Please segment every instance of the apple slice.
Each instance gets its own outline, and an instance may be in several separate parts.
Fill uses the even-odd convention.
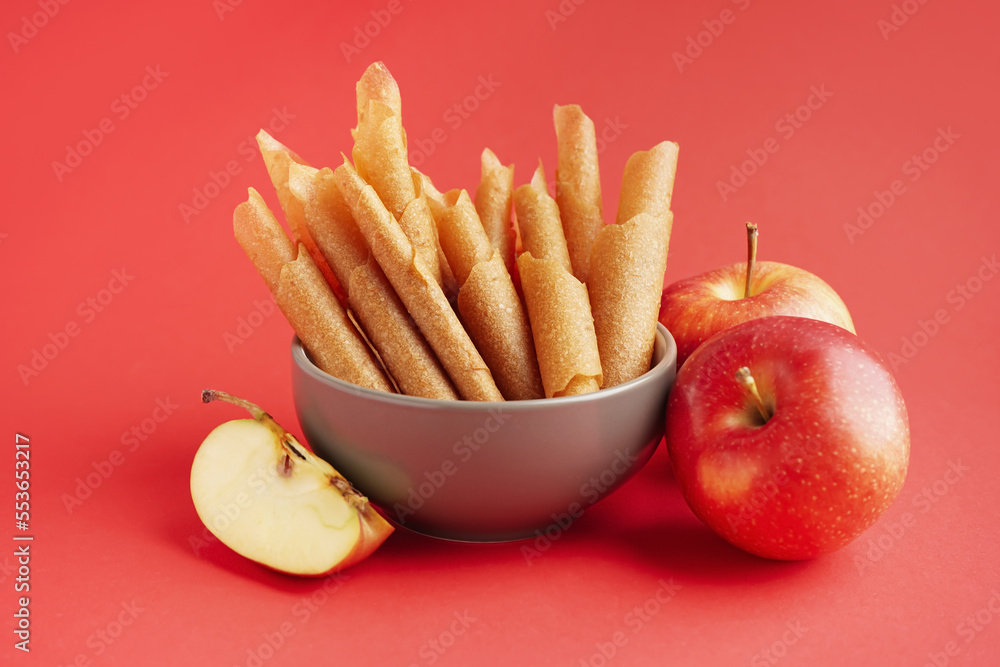
[[[201,393],[203,402],[222,400],[247,409],[254,418],[229,421],[215,428],[206,438],[195,455],[191,472],[191,495],[198,515],[211,532],[234,551],[256,562],[282,572],[308,576],[319,576],[337,571],[365,559],[395,530],[338,471],[304,447],[268,414],[252,403],[220,391],[206,390]]]

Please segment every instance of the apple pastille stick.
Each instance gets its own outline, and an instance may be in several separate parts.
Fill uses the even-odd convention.
[[[426,205],[420,209],[426,208],[434,225],[436,235],[435,241],[439,250],[439,264],[441,279],[441,286],[449,300],[453,303],[458,292],[458,284],[454,272],[450,266],[440,242],[440,238],[437,232],[437,220],[433,212],[436,206],[443,206],[444,196],[436,190],[428,177],[411,166],[411,173],[417,198]]]
[[[603,378],[593,321],[588,298],[587,286],[580,282],[556,260],[535,259],[529,251],[518,256],[518,266],[545,392],[547,398],[576,395],[597,391],[601,386]]]
[[[475,194],[475,207],[492,248],[499,252],[508,273],[514,274],[514,233],[511,220],[514,165],[504,167],[490,148],[484,148],[481,157],[481,180]]]
[[[535,399],[544,397],[544,390],[539,372],[530,325],[523,306],[499,252],[493,249],[470,197],[465,190],[452,190],[444,195],[442,205],[431,199],[437,223],[440,241],[448,262],[454,271],[459,287],[457,303],[461,319],[470,337],[489,367],[499,389],[507,400]]]
[[[572,273],[572,266],[557,204],[548,193],[543,167],[540,161],[529,183],[518,187],[513,195],[518,227],[524,252],[531,253],[534,258],[552,260],[562,265],[568,272]]]
[[[332,170],[326,168],[319,170],[300,165],[292,165],[289,171],[289,188],[304,206],[305,218],[309,230],[347,295],[349,307],[402,393],[408,395],[457,401],[458,396],[445,372],[372,255],[336,183]]]
[[[304,244],[318,267],[339,298],[346,298],[336,280],[334,274],[317,247],[305,224],[303,208],[296,198],[290,195],[288,184],[288,173],[291,164],[307,164],[299,155],[261,129],[256,136],[257,143],[291,233],[294,242]]]
[[[581,282],[587,283],[590,275],[591,247],[595,238],[604,226],[595,128],[590,118],[586,116],[578,105],[555,106],[553,114],[557,139],[558,161],[556,172],[556,198],[574,274]]]
[[[540,163],[529,184],[520,186],[514,193],[514,203],[524,251],[517,260],[523,295],[528,312],[540,371],[547,398],[588,393],[599,389],[603,379],[587,288],[573,274],[556,202],[549,196],[542,166]]]
[[[598,235],[593,244],[591,256],[591,271],[588,286],[603,374],[603,388],[613,387],[643,375],[650,368],[666,265],[672,214],[669,210],[665,215],[641,213],[624,223],[606,226]]]
[[[393,393],[393,388],[373,358],[369,349],[339,302],[303,244],[294,246],[257,191],[250,187],[247,201],[238,205],[234,212],[234,235],[263,278],[279,307],[318,367],[332,376],[363,387]]]
[[[399,89],[396,83],[381,61],[369,66],[357,84],[358,120],[352,135],[355,142],[352,155],[357,171],[364,180],[373,187],[385,206],[399,223],[403,231],[440,285],[444,284],[441,262],[442,256],[433,219],[424,197],[419,196],[408,162],[405,135],[401,121]]]
[[[344,162],[334,173],[337,184],[373,255],[453,382],[461,397],[468,400],[503,401],[490,370],[463,327],[431,270],[416,252],[397,221],[387,209],[374,190],[353,168],[345,157]]]
[[[675,142],[664,141],[647,151],[639,151],[630,156],[624,169],[616,222],[620,224],[629,220],[639,213],[645,212],[661,216],[671,209],[672,192],[675,178],[679,146]]]
[[[604,378],[603,388],[615,386],[639,377],[647,371],[651,360],[673,220],[670,204],[678,154],[678,144],[670,142],[662,142],[648,151],[639,151],[630,156],[625,168],[616,224],[604,227],[594,241],[591,253],[591,275],[588,283]]]

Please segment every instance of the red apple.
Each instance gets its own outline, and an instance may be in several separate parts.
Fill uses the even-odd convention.
[[[881,358],[853,334],[840,327],[812,319],[780,316],[752,320],[719,333],[699,347],[681,368],[667,404],[666,442],[680,489],[694,513],[727,541],[751,553],[779,560],[806,559],[841,548],[856,538],[883,514],[903,487],[909,456],[909,426],[904,402],[892,375]]]
[[[783,315],[805,317],[829,322],[854,333],[855,329],[846,305],[832,288],[816,275],[797,267],[770,261],[756,262],[757,226],[747,222],[748,240],[748,262],[738,263],[674,282],[663,290],[658,320],[672,333],[678,348],[678,366],[682,364],[697,347],[714,334],[746,321],[767,316]]]

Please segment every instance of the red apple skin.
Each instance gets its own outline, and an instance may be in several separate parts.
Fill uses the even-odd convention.
[[[903,487],[909,459],[909,425],[903,397],[882,358],[846,329],[813,319],[780,316],[752,320],[717,334],[694,352],[678,373],[666,410],[666,442],[678,485],[693,512],[724,539],[749,552],[770,559],[801,560],[836,551],[854,540],[884,513]],[[762,399],[774,413],[765,424],[747,388],[735,379],[738,368],[749,367]]]
[[[746,263],[738,263],[674,282],[662,291],[659,321],[672,333],[678,347],[678,367],[702,343],[715,334],[743,322],[763,317],[780,315],[805,317],[829,322],[854,333],[854,325],[845,303],[828,284],[817,276],[803,269],[778,262],[760,261],[755,263],[755,274],[750,297],[745,299]]]

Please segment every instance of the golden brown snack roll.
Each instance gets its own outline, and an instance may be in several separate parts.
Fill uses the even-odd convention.
[[[558,163],[556,171],[556,198],[574,275],[582,282],[588,282],[590,271],[590,251],[594,240],[604,225],[595,127],[590,118],[586,116],[578,105],[556,105],[553,112],[558,148]]]
[[[462,326],[435,277],[409,241],[398,223],[379,198],[372,187],[365,182],[345,158],[344,164],[334,170],[335,179],[373,255],[453,382],[460,395],[468,400],[502,401],[503,397],[496,385],[488,367]]]
[[[463,325],[488,366],[499,389],[507,400],[543,398],[544,393],[527,315],[499,253],[492,248],[473,204],[466,190],[446,192],[437,215],[440,239],[449,263],[453,267],[460,286],[457,303]]]
[[[458,295],[458,308],[467,331],[489,366],[499,389],[507,400],[525,400],[543,398],[545,394],[539,369],[529,319],[499,252],[493,251],[490,260],[476,264]]]
[[[387,105],[394,115],[401,117],[401,97],[398,84],[381,61],[376,61],[369,65],[356,85],[357,116],[359,120],[359,124],[363,122],[370,101],[377,101]]]
[[[288,181],[291,165],[308,165],[299,155],[261,129],[256,136],[257,143],[293,239],[295,243],[303,243],[335,293],[340,292],[339,298],[343,298],[343,294],[331,269],[319,251],[305,224],[303,208],[297,199],[291,195]]]
[[[670,210],[679,148],[675,142],[664,141],[647,151],[639,151],[630,156],[625,166],[616,220],[618,224],[624,223],[641,213],[663,216]]]
[[[296,247],[283,230],[258,192],[252,186],[248,191],[248,200],[237,205],[233,213],[234,235],[248,257],[257,269],[269,290],[273,293],[277,290],[282,267],[296,258]]]
[[[305,204],[306,222],[322,253],[327,259],[347,293],[348,303],[357,321],[403,394],[447,400],[457,400],[458,396],[447,375],[368,249],[367,245],[338,187],[332,170],[327,168],[311,174],[304,167],[292,166],[291,173],[292,192]]]
[[[445,282],[440,260],[441,254],[433,218],[410,169],[406,148],[406,140],[401,118],[401,102],[398,86],[386,67],[381,62],[370,65],[357,84],[358,123],[352,133],[355,143],[352,152],[355,168],[362,178],[371,185],[385,206],[399,223],[418,254],[422,257],[442,287]]]
[[[662,291],[673,215],[669,210],[665,215],[640,214],[625,223],[606,226],[595,239],[592,250],[590,279],[588,285],[603,375],[602,388],[612,387],[639,377],[649,369],[652,353]]]
[[[495,154],[489,148],[485,148],[481,155],[481,180],[475,194],[475,206],[491,246],[499,253],[509,273],[514,272],[514,231],[511,217],[513,201],[513,185],[514,165],[503,166]]]
[[[586,286],[574,277],[562,264],[555,260],[535,259],[529,251],[518,256],[518,265],[545,394],[549,398],[595,392],[601,387],[603,377],[593,320]]]
[[[465,190],[453,190],[442,195],[439,203],[435,200],[435,218],[437,223],[439,240],[449,265],[452,269],[459,287],[465,283],[474,266],[480,262],[486,261],[493,255],[493,249],[480,221],[476,210]]]
[[[278,306],[319,368],[333,376],[362,387],[394,393],[392,386],[372,356],[371,352],[317,267],[303,244],[294,247],[258,193],[251,188],[247,202],[238,205],[234,213],[234,235],[258,270],[271,291]]]
[[[400,219],[406,206],[416,196],[408,162],[400,117],[386,104],[378,100],[371,100],[366,115],[359,118],[352,155],[356,170],[376,191],[386,207],[396,219]]]
[[[572,267],[556,201],[548,193],[543,167],[540,161],[529,183],[516,188],[513,198],[523,252],[529,253],[536,259],[554,260],[565,268],[568,272],[572,272]]]

